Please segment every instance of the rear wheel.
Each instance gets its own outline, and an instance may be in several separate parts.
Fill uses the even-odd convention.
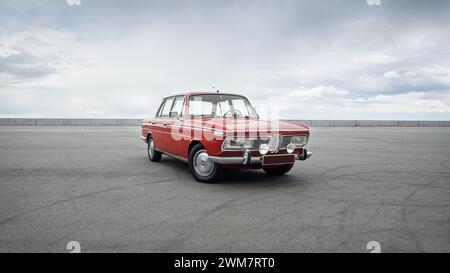
[[[150,135],[147,140],[148,146],[148,153],[149,159],[153,162],[158,162],[161,160],[162,154],[161,152],[156,151],[152,136]]]
[[[271,175],[275,175],[280,176],[278,175],[283,175],[290,171],[294,165],[295,164],[289,164],[285,165],[282,165],[274,167],[266,167],[262,169],[268,174]]]
[[[214,182],[220,172],[220,168],[218,164],[216,164],[208,159],[208,154],[204,148],[201,144],[197,144],[190,150],[189,157],[189,167],[192,175],[197,181],[205,183],[210,183]]]

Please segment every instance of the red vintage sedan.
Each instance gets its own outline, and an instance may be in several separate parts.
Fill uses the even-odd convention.
[[[262,169],[270,175],[282,175],[288,172],[293,166],[296,160],[306,160],[313,154],[304,147],[308,142],[310,134],[308,125],[275,121],[262,121],[246,97],[239,95],[223,93],[188,93],[164,98],[154,118],[148,118],[143,121],[141,138],[147,145],[149,159],[154,162],[159,162],[163,154],[183,161],[189,164],[190,171],[195,179],[201,182],[213,182],[224,168],[247,168]]]

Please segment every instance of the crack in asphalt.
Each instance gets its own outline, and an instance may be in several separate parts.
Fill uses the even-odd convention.
[[[225,172],[217,184],[199,184],[192,179],[186,164],[166,157],[159,163],[149,163],[142,145],[134,132],[111,138],[111,142],[102,141],[111,133],[80,135],[66,133],[62,139],[60,135],[39,133],[39,143],[32,140],[34,134],[32,130],[18,142],[12,135],[2,138],[0,161],[1,215],[5,215],[1,221],[1,251],[60,251],[61,245],[74,236],[84,241],[85,251],[156,251],[161,252],[186,251],[295,251],[337,252],[347,251],[366,252],[365,245],[368,240],[381,240],[383,252],[395,251],[449,251],[450,203],[450,155],[448,147],[448,132],[438,132],[408,139],[408,132],[389,135],[394,139],[385,142],[375,131],[360,135],[357,130],[336,136],[333,132],[317,131],[309,145],[315,156],[307,161],[298,163],[288,175],[280,177],[269,177],[259,170]],[[423,145],[409,145],[408,140],[413,140]]]
[[[50,208],[57,205],[69,202],[83,198],[90,197],[100,194],[104,193],[123,189],[133,187],[164,182],[172,180],[170,178],[167,178],[154,181],[134,184],[128,185],[119,186],[110,188],[87,193],[74,196],[64,199],[53,202],[47,205],[43,206],[30,210],[20,213],[16,214],[5,219],[0,220],[0,226],[2,226],[21,217],[25,216],[29,214],[33,213]],[[158,168],[153,169],[157,170]]]

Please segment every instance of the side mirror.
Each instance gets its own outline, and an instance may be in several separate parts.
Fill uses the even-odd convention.
[[[179,116],[178,112],[174,111],[172,111],[169,113],[169,117],[175,118],[178,119],[179,117]]]

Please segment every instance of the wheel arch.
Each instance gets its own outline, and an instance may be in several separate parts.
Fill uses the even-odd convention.
[[[195,145],[200,144],[204,147],[206,146],[200,141],[198,140],[191,140],[188,146],[188,156],[191,150]]]

